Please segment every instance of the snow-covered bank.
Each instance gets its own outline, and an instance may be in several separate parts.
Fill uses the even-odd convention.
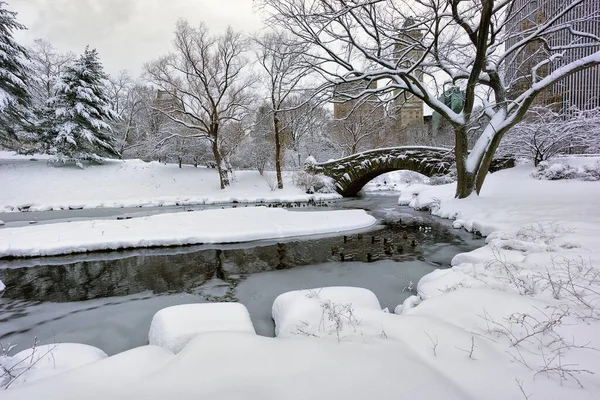
[[[495,342],[508,356],[508,362],[525,366],[530,373],[518,377],[526,392],[540,398],[568,398],[567,393],[552,392],[546,385],[550,382],[579,389],[574,398],[598,398],[600,394],[600,360],[597,350],[600,346],[600,183],[577,180],[539,180],[532,178],[532,165],[523,165],[489,175],[480,195],[461,200],[454,199],[455,185],[413,187],[401,194],[399,202],[420,209],[430,209],[434,215],[455,220],[454,227],[486,234],[486,246],[454,257],[451,269],[434,271],[420,280],[418,290],[421,303],[402,314],[409,316],[425,316],[444,321]],[[566,161],[576,166],[580,159]]]
[[[35,157],[15,156],[8,152],[0,151],[0,212],[37,211],[88,208],[110,208],[229,203],[318,201],[341,198],[337,193],[308,195],[301,189],[293,185],[291,173],[285,175],[284,189],[272,191],[266,177],[262,177],[257,171],[237,171],[232,186],[220,191],[218,175],[215,169],[197,168],[187,165],[180,169],[176,164],[147,163],[139,160],[109,160],[104,164],[84,168],[52,166],[47,163],[47,157]]]
[[[261,207],[243,207],[237,208],[157,215],[127,220],[106,220],[84,221],[5,229],[0,230],[0,257],[20,257],[45,256],[117,249],[216,243],[230,243],[328,233],[364,228],[375,224],[376,219],[362,210],[349,210],[306,212],[296,212],[273,208]]]

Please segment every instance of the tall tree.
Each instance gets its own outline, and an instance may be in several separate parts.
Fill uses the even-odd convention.
[[[310,66],[303,61],[304,56],[307,46],[293,41],[291,36],[280,31],[276,31],[254,38],[258,48],[256,53],[258,61],[266,76],[265,84],[269,93],[275,146],[275,163],[277,179],[277,185],[278,189],[283,189],[282,168],[283,159],[282,131],[282,115],[285,111],[285,103],[293,93],[298,92],[301,81],[306,78],[310,70]]]
[[[119,154],[115,147],[115,140],[112,134],[112,130],[108,122],[116,117],[111,107],[106,84],[107,76],[104,72],[96,50],[88,47],[82,55],[73,64],[66,69],[56,95],[49,102],[49,106],[53,113],[49,126],[49,132],[44,137],[51,139],[51,144],[60,162],[74,162],[81,167],[81,161],[85,160],[99,162],[101,157],[118,157]]]
[[[165,98],[154,108],[177,124],[185,128],[185,132],[174,132],[163,140],[170,140],[179,137],[206,139],[210,141],[212,150],[219,175],[221,190],[230,185],[229,168],[219,146],[221,142],[220,136],[225,125],[243,122],[249,115],[248,110],[252,100],[248,90],[252,83],[252,79],[246,72],[247,61],[244,56],[249,47],[249,42],[239,33],[230,28],[221,36],[211,36],[203,23],[194,29],[187,21],[181,20],[177,23],[174,42],[175,52],[146,65],[146,75],[150,82],[159,87]]]
[[[270,22],[291,32],[298,41],[311,45],[312,66],[329,81],[328,89],[341,82],[362,83],[365,88],[360,94],[348,93],[346,97],[352,99],[378,95],[392,99],[415,95],[453,126],[458,180],[456,197],[464,198],[481,191],[490,164],[504,134],[521,120],[538,95],[545,93],[561,80],[577,72],[600,64],[600,37],[591,27],[597,26],[600,11],[595,0],[564,0],[554,9],[544,10],[543,18],[535,18],[530,24],[522,24],[520,19],[527,17],[529,2],[523,6],[512,0],[348,0],[261,0],[271,12]],[[444,82],[451,82],[465,90],[464,108],[458,113],[438,99]],[[470,131],[481,122],[484,127],[470,152],[468,142]],[[531,84],[511,96],[523,74],[527,75]],[[545,49],[536,53],[534,63],[527,55],[535,43]],[[507,73],[510,69],[523,71],[518,75]],[[478,103],[484,104],[480,114],[475,107]],[[524,60],[517,68],[510,64]]]
[[[28,77],[29,71],[26,65],[29,57],[25,48],[14,41],[13,35],[14,31],[26,29],[25,27],[16,21],[16,13],[9,11],[5,8],[6,2],[0,0],[0,145],[8,147],[18,147],[18,139],[17,134],[23,124],[23,120],[27,117],[27,108],[30,103],[30,94],[28,90]]]

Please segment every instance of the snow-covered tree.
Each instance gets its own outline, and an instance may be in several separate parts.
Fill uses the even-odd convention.
[[[277,187],[282,190],[283,186],[282,172],[283,154],[282,135],[285,127],[282,126],[282,115],[285,111],[285,102],[300,89],[300,83],[308,76],[311,66],[303,61],[307,45],[300,45],[292,40],[291,36],[281,31],[274,31],[255,38],[255,42],[258,48],[256,54],[257,60],[262,69],[265,76],[264,82],[269,95],[275,146],[275,165],[277,180]]]
[[[374,96],[389,101],[408,96],[416,96],[453,126],[458,181],[456,197],[464,198],[480,191],[495,153],[503,136],[522,119],[538,95],[548,92],[556,83],[577,72],[600,64],[600,39],[590,27],[597,22],[600,12],[596,0],[564,0],[554,9],[546,10],[544,17],[524,26],[518,19],[526,15],[514,0],[260,0],[270,14],[269,23],[288,31],[302,44],[310,44],[313,68],[329,81],[320,89],[329,90],[344,81],[351,87],[361,84],[365,89],[357,93],[337,93],[349,100]],[[451,82],[466,92],[463,110],[457,112],[439,100],[445,82]],[[473,148],[469,149],[469,135],[473,127],[480,125],[482,117],[488,117]],[[536,52],[534,63],[527,55],[533,45],[543,46],[543,51]],[[523,76],[528,76],[530,84],[515,91]],[[507,73],[520,60],[524,61],[513,70],[520,71],[518,75]],[[483,104],[482,112],[478,113],[474,107]]]
[[[297,168],[301,168],[306,157],[311,154],[308,148],[320,142],[323,137],[327,135],[331,124],[331,119],[330,114],[323,106],[312,99],[310,91],[303,91],[302,93],[293,95],[285,102],[284,106],[286,109],[281,116],[281,124],[287,140],[288,165]]]
[[[13,148],[17,146],[19,141],[18,134],[28,113],[27,107],[30,103],[30,94],[28,88],[28,80],[29,70],[26,64],[29,57],[25,48],[14,41],[13,35],[14,31],[25,29],[25,27],[16,21],[16,13],[6,9],[6,2],[0,0],[0,145]]]
[[[222,189],[229,185],[228,165],[220,151],[220,136],[226,124],[237,123],[246,119],[252,100],[248,91],[252,81],[246,71],[247,63],[243,53],[248,50],[249,44],[240,33],[233,31],[230,27],[222,36],[211,36],[204,24],[194,28],[187,22],[182,20],[177,23],[174,42],[175,52],[146,65],[146,75],[150,82],[159,87],[165,98],[164,103],[154,108],[173,122],[185,128],[185,132],[173,132],[171,139],[183,135],[188,138],[205,139],[210,142]]]
[[[154,116],[149,114],[155,113],[151,108],[156,96],[155,91],[132,78],[126,71],[121,71],[116,77],[109,77],[108,84],[108,92],[112,109],[117,117],[111,124],[117,144],[117,150],[124,158],[140,154],[148,133],[152,130],[149,125]],[[150,154],[143,154],[143,159]]]
[[[556,112],[547,107],[540,107],[530,109],[525,119],[509,131],[503,139],[499,149],[499,153],[512,156],[527,158],[533,161],[536,167],[540,162],[545,161],[558,154],[594,152],[600,150],[600,109],[584,111],[575,110],[565,113]]]
[[[44,139],[51,141],[51,146],[60,162],[74,162],[81,167],[83,160],[99,162],[101,157],[119,157],[112,131],[108,122],[113,120],[116,116],[111,107],[110,100],[106,84],[107,77],[95,49],[86,48],[85,52],[71,65],[65,71],[58,89],[56,96],[49,100],[48,107],[52,112],[50,116],[51,120],[47,121],[48,131],[43,135]]]

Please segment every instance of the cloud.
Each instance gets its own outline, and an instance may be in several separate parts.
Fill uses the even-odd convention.
[[[26,46],[36,38],[46,39],[59,49],[80,54],[87,44],[97,49],[108,72],[115,73],[122,69],[129,69],[134,74],[139,73],[144,62],[154,59],[170,51],[176,21],[180,18],[188,19],[192,25],[204,21],[213,33],[222,33],[229,24],[235,29],[250,32],[260,29],[262,25],[258,16],[252,13],[252,1],[248,0],[11,0],[11,8],[19,13],[19,21],[28,26],[29,30],[18,37]]]

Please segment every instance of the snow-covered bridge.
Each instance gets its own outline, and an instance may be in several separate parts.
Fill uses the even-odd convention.
[[[430,177],[437,175],[446,175],[454,164],[454,153],[452,149],[421,146],[406,146],[400,147],[376,149],[356,154],[337,160],[313,164],[308,163],[305,167],[308,173],[321,173],[332,178],[336,181],[336,190],[343,196],[355,196],[367,182],[384,173],[399,170],[411,170]],[[494,160],[491,171],[505,168],[515,165],[509,160]]]

